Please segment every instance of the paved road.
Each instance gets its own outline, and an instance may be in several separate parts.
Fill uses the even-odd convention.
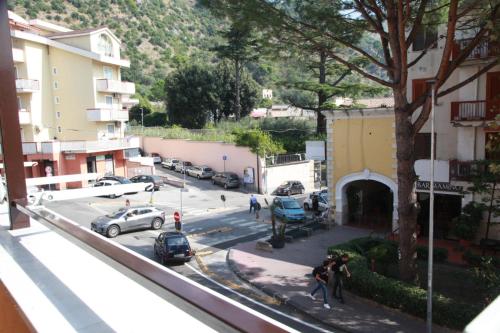
[[[324,332],[329,330],[312,318],[306,317],[287,305],[280,305],[256,289],[244,283],[233,274],[226,261],[227,249],[241,242],[270,237],[271,231],[269,212],[264,208],[258,221],[253,214],[248,213],[249,195],[240,190],[227,191],[208,182],[188,177],[186,181],[188,192],[182,192],[184,218],[183,223],[183,231],[188,237],[193,248],[197,250],[198,258],[187,265],[171,266],[174,270],[200,283],[258,311],[303,332]],[[137,194],[114,199],[102,198],[90,198],[47,203],[46,207],[86,227],[90,227],[91,221],[98,216],[112,212],[123,206],[127,197],[132,205],[150,203],[151,193],[142,192]],[[174,230],[172,215],[174,211],[180,210],[181,191],[177,188],[167,186],[153,194],[153,204],[166,211],[167,220],[160,231],[144,230],[122,234],[115,238],[117,242],[149,258],[154,259],[153,250],[154,240],[160,232]],[[183,177],[178,174],[167,171],[168,178]],[[222,193],[228,198],[225,207],[220,199]],[[259,200],[263,203],[263,197],[259,196]],[[159,170],[158,174],[166,172]]]

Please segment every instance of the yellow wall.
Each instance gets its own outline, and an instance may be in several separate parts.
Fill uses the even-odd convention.
[[[333,124],[333,132],[332,136],[333,140],[333,184],[336,184],[339,179],[347,175],[368,169],[372,172],[380,174],[393,179],[396,172],[394,165],[395,147],[394,130],[393,125],[394,121],[393,117],[384,116],[375,118],[370,117],[366,117],[342,119],[336,119]]]
[[[88,121],[86,109],[94,107],[95,95],[94,80],[92,70],[92,60],[81,56],[64,51],[59,49],[51,48],[51,67],[57,67],[57,75],[51,75],[53,80],[57,80],[59,88],[54,90],[54,98],[59,96],[60,104],[54,104],[54,112],[60,112],[61,117],[56,120],[56,125],[61,127],[62,133],[56,132],[57,140],[97,140],[97,128],[96,123]]]

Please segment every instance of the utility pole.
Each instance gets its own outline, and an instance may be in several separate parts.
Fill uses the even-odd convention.
[[[144,132],[144,114],[142,106],[140,109],[141,111],[141,122],[142,132]]]

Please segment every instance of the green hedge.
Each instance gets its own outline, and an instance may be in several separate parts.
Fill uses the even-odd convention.
[[[480,266],[482,260],[484,259],[489,260],[490,258],[493,264],[495,267],[500,268],[500,258],[496,257],[488,256],[483,256],[475,254],[470,250],[466,250],[463,255],[463,259],[470,265],[475,267]]]
[[[369,270],[367,258],[362,255],[359,250],[368,251],[362,247],[367,243],[380,245],[384,240],[371,242],[365,239],[361,240],[353,240],[353,241],[330,247],[327,252],[330,254],[339,255],[342,253],[348,253],[350,257],[349,268],[352,274],[351,278],[346,280],[346,287],[354,293],[360,296],[372,299],[377,302],[403,311],[422,318],[426,318],[426,309],[427,303],[426,290],[394,279],[389,278]],[[458,302],[441,295],[433,294],[433,319],[435,323],[452,328],[462,330],[482,309],[483,307],[472,304]]]
[[[445,248],[434,248],[433,257],[435,262],[445,262],[448,258],[448,250]],[[428,247],[426,246],[417,246],[417,257],[418,259],[427,261],[428,259]]]

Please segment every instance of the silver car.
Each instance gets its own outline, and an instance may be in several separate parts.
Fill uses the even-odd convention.
[[[213,177],[215,173],[214,172],[210,167],[206,166],[194,166],[187,170],[186,169],[186,174],[190,176],[195,177],[199,179],[209,179]]]
[[[157,230],[161,228],[165,220],[165,212],[152,206],[139,206],[135,207],[121,208],[116,212],[96,218],[91,224],[91,230],[111,238],[115,237],[122,232],[130,231],[140,229],[145,229],[150,228],[154,230]]]

